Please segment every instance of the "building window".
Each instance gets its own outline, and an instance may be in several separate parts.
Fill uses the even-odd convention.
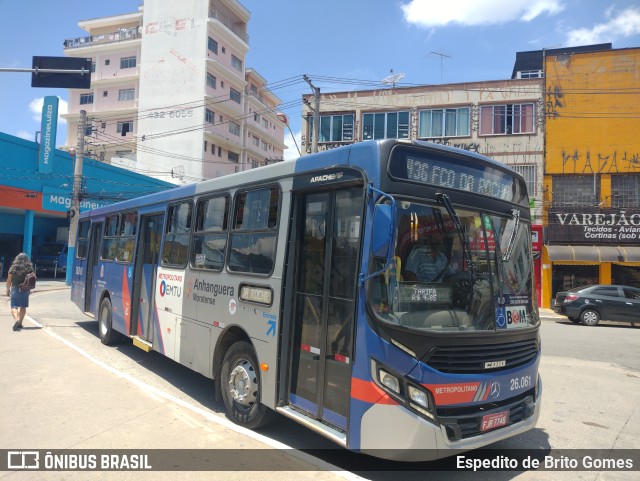
[[[216,54],[218,54],[218,44],[215,40],[210,37],[208,37],[208,50]]]
[[[542,70],[528,70],[526,71],[519,71],[517,74],[517,78],[523,79],[536,78],[542,78],[543,76]]]
[[[401,111],[399,112],[367,113],[363,115],[363,140],[391,138],[409,138],[409,111]]]
[[[209,73],[207,73],[206,80],[207,85],[210,87],[215,89],[216,87],[216,77],[213,75]]]
[[[266,152],[267,150],[267,145],[268,145],[265,141],[261,141],[261,146],[262,150]]]
[[[241,93],[238,91],[232,88],[230,88],[230,99],[235,102],[239,104],[241,103]]]
[[[229,151],[228,154],[228,160],[232,162],[237,163],[239,162],[239,154],[234,152]]]
[[[353,141],[354,119],[354,114],[346,114],[344,115],[325,115],[320,117],[320,125],[319,142],[332,142]],[[313,121],[313,117],[309,117],[310,132],[308,137],[312,142],[314,128]]]
[[[208,143],[206,139],[204,142],[204,152],[206,153],[208,149]]]
[[[135,98],[135,91],[134,87],[129,89],[123,89],[119,90],[118,101],[127,101],[134,100]]]
[[[110,59],[105,59],[105,66],[109,66],[110,64]]]
[[[229,132],[234,135],[239,136],[240,134],[240,128],[239,124],[230,121],[229,124]]]
[[[211,144],[211,154],[214,155],[215,155],[215,152],[216,148],[215,144]]]
[[[260,145],[260,141],[259,137],[255,136],[253,136],[252,139],[253,145],[257,147],[261,146]]]
[[[592,175],[554,175],[552,178],[552,201],[553,207],[576,206],[582,207],[598,205],[600,197],[600,185],[599,178],[596,178]]]
[[[212,111],[208,109],[206,109],[205,112],[205,121],[208,123],[214,123],[215,115],[216,114]]]
[[[108,95],[108,91],[106,90],[104,91],[103,92],[103,97],[107,97]]]
[[[80,105],[93,104],[94,97],[94,93],[90,93],[86,94],[80,94]]]
[[[130,57],[125,57],[121,58],[120,63],[120,67],[121,69],[134,68],[136,67],[136,58],[137,57],[134,56]]]
[[[91,67],[91,72],[94,73],[95,73],[96,69],[96,63],[97,62],[93,61]]]
[[[536,179],[536,168],[535,164],[531,164],[527,165],[510,165],[513,169],[524,177],[527,187],[527,192],[529,197],[534,197],[536,194],[536,188],[537,184]]]
[[[611,191],[616,193],[611,196],[610,204],[612,208],[640,208],[640,176],[636,175],[611,175]]]
[[[132,120],[130,121],[125,121],[117,122],[117,133],[123,135],[123,136],[127,134],[129,132],[133,132],[133,122]]]
[[[254,113],[254,121],[259,124],[261,119],[260,115],[258,113]]]
[[[230,237],[230,243],[229,270],[257,274],[268,274],[272,272],[275,260],[279,201],[279,192],[275,187],[240,193],[236,199],[233,220],[233,230]]]
[[[515,104],[501,105],[481,106],[480,111],[481,122],[480,129],[480,135],[507,135],[525,133],[534,133],[534,103],[528,103],[526,104]]]
[[[239,58],[232,54],[231,57],[231,63],[232,67],[241,72],[243,67],[242,60],[239,59]]]
[[[445,137],[470,136],[470,110],[467,106],[463,108],[458,108],[436,109],[420,111],[419,116],[419,138],[432,138]]]

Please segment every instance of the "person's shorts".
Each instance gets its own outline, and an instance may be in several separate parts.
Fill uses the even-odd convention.
[[[25,308],[29,307],[29,291],[20,292],[20,288],[12,286],[10,292],[10,304],[12,309],[17,308]]]

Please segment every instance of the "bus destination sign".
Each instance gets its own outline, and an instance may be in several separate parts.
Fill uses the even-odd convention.
[[[521,203],[526,199],[519,179],[509,173],[484,165],[437,154],[431,156],[417,155],[403,149],[395,152],[392,158],[390,168],[390,174],[395,177],[412,181],[490,196],[494,198]]]

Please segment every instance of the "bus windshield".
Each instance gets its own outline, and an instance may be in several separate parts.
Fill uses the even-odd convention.
[[[447,209],[441,205],[430,205],[399,200],[398,207],[395,256],[389,268],[371,281],[369,299],[372,309],[381,321],[417,331],[484,331],[530,327],[538,324],[539,318],[534,306],[531,255],[531,241],[530,226],[513,214],[495,215],[469,209]],[[459,224],[451,215],[459,217]]]

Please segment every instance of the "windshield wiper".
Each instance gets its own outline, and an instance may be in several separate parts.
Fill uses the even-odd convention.
[[[506,262],[510,260],[512,255],[519,227],[520,221],[520,211],[516,209],[512,209],[512,214],[514,222],[514,226],[506,250],[502,256],[502,261]]]
[[[461,222],[454,208],[451,203],[449,198],[445,193],[437,192],[435,196],[437,202],[444,206],[449,215],[453,221],[463,246],[464,254],[468,269],[472,272],[475,268],[475,264],[471,256],[471,250],[467,233],[463,229]]]

